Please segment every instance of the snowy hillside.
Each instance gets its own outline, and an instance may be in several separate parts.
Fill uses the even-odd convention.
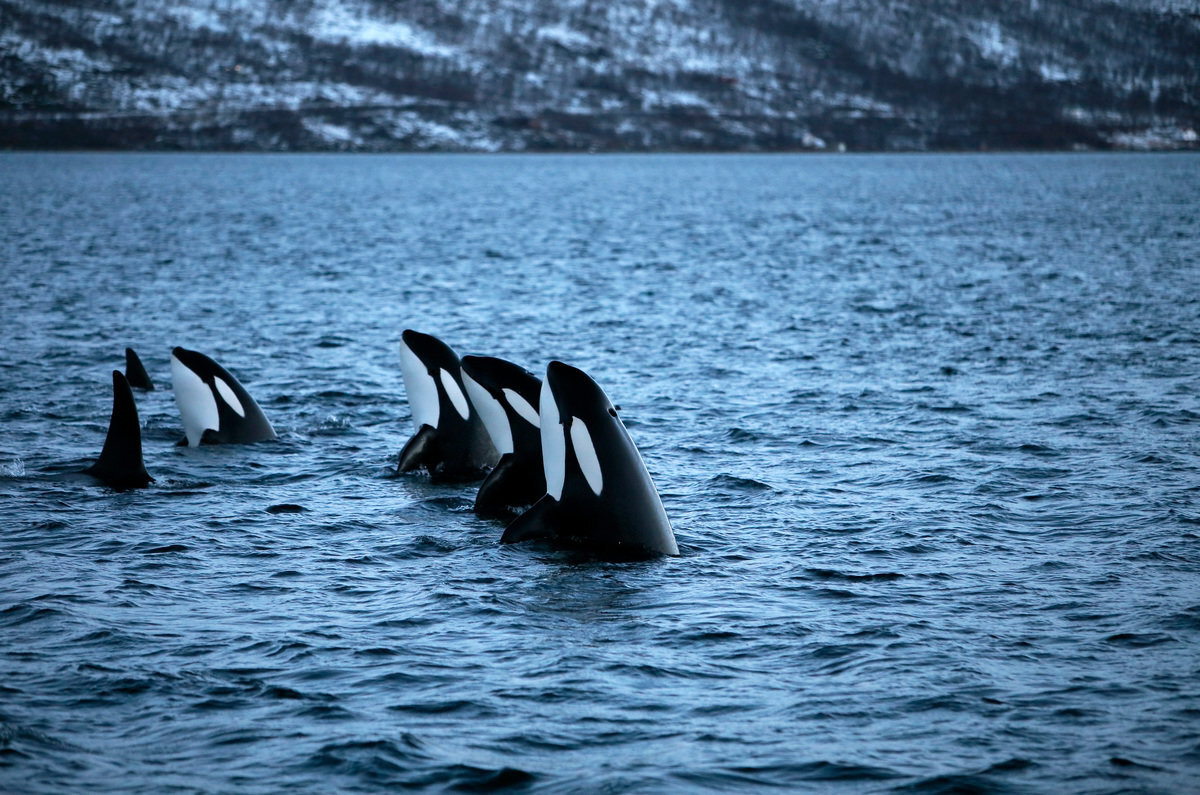
[[[1196,148],[1200,119],[1200,0],[936,0],[886,3],[863,0],[316,0],[238,0],[33,2],[0,0],[0,146],[41,147],[408,150],[721,149]]]

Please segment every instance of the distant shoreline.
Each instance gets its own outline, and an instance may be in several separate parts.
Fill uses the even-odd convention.
[[[1027,155],[1171,155],[1200,153],[1200,146],[1171,149],[1087,149],[1083,148],[1041,149],[977,149],[877,150],[870,149],[837,151],[796,149],[762,150],[692,150],[674,149],[652,150],[512,150],[490,151],[464,150],[342,150],[314,149],[283,150],[251,149],[212,149],[208,148],[182,149],[58,147],[0,147],[0,154],[64,154],[160,155],[321,156],[455,156],[488,157],[523,156],[543,157],[588,156],[799,156],[825,157],[898,155],[903,156],[944,155],[983,156]]]

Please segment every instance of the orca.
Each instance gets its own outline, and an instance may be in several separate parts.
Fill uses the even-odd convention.
[[[206,355],[178,347],[172,350],[171,367],[174,396],[184,424],[185,435],[178,446],[225,443],[250,443],[278,438],[274,429],[258,405],[236,378]]]
[[[132,348],[126,347],[125,352],[126,362],[125,375],[130,387],[147,391],[154,391],[155,387],[136,352]]]
[[[146,471],[143,460],[140,425],[135,401],[127,377],[117,370],[112,372],[113,382],[113,406],[107,435],[100,455],[97,461],[83,473],[99,480],[112,488],[121,490],[145,487],[154,480]]]
[[[500,358],[473,356],[464,356],[461,361],[462,380],[471,404],[482,419],[493,444],[501,458],[479,488],[474,507],[477,514],[499,516],[529,506],[546,492],[542,458],[538,404],[541,387],[541,380],[520,366]]]
[[[633,560],[680,553],[660,498],[640,454],[603,389],[583,371],[555,360],[548,365],[539,400],[539,414],[546,494],[507,527],[500,542],[504,544],[540,539],[566,546],[586,549],[610,560]]]
[[[481,479],[497,462],[499,455],[478,412],[472,409],[464,390],[460,360],[451,348],[435,337],[409,329],[403,332],[400,346],[401,372],[417,432],[405,445],[399,454],[397,472],[404,473],[424,467],[435,482],[467,482]]]

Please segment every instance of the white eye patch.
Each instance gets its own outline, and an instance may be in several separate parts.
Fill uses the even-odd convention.
[[[240,401],[234,391],[222,378],[214,375],[214,383],[218,392],[223,400],[241,417],[245,418],[245,411]]]
[[[444,369],[440,369],[440,379],[449,399],[456,410],[464,420],[468,419],[470,415],[470,410],[468,401],[458,384],[450,373]]]
[[[198,446],[205,430],[219,430],[219,416],[217,403],[212,391],[202,379],[173,355],[171,361],[172,381],[175,400],[181,416],[189,445]]]
[[[578,464],[589,486],[598,497],[603,489],[603,476],[590,433],[585,423],[577,417],[572,417],[570,432],[573,447]]]
[[[530,423],[535,427],[540,427],[540,420],[538,412],[518,393],[513,390],[505,387],[502,392],[509,403],[518,415]]]
[[[419,429],[423,424],[436,428],[440,415],[440,404],[435,380],[428,372],[426,367],[416,355],[405,343],[401,341],[400,346],[401,372],[415,426]]]
[[[467,374],[465,369],[462,374],[463,382],[471,403],[483,421],[494,446],[500,455],[513,452],[514,447],[508,417],[501,403]]]
[[[539,400],[540,408],[540,434],[542,446],[544,471],[548,495],[557,500],[561,499],[565,479],[566,443],[564,431],[560,423],[557,409],[548,383],[543,382]]]

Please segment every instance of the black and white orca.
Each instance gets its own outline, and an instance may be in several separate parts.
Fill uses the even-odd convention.
[[[83,473],[99,480],[111,487],[120,490],[146,487],[153,479],[146,471],[143,459],[140,426],[136,405],[130,386],[125,376],[115,369],[112,374],[113,380],[113,406],[108,430],[104,445],[97,461]]]
[[[401,372],[417,433],[405,444],[399,455],[398,472],[409,472],[424,467],[436,482],[466,482],[481,479],[500,458],[479,413],[473,410],[464,390],[460,360],[451,348],[435,337],[409,329],[403,332],[400,346]]]
[[[133,349],[126,347],[125,352],[126,362],[125,375],[130,387],[147,391],[153,391],[155,387],[140,359]]]
[[[185,437],[179,442],[179,446],[224,443],[250,443],[278,438],[274,429],[258,405],[236,378],[210,358],[200,353],[177,347],[172,350],[171,367],[174,396],[184,424]]]
[[[540,429],[547,494],[506,528],[500,543],[513,543],[540,538],[568,546],[584,548],[610,559],[639,559],[680,553],[662,502],[640,455],[609,398],[597,383],[581,370],[554,360],[548,365],[539,400]]]
[[[536,376],[512,362],[492,357],[466,356],[461,359],[462,380],[472,407],[481,418],[500,457],[498,463],[480,486],[473,510],[482,515],[501,515],[530,505],[547,492],[543,468],[538,405],[541,382]]]

